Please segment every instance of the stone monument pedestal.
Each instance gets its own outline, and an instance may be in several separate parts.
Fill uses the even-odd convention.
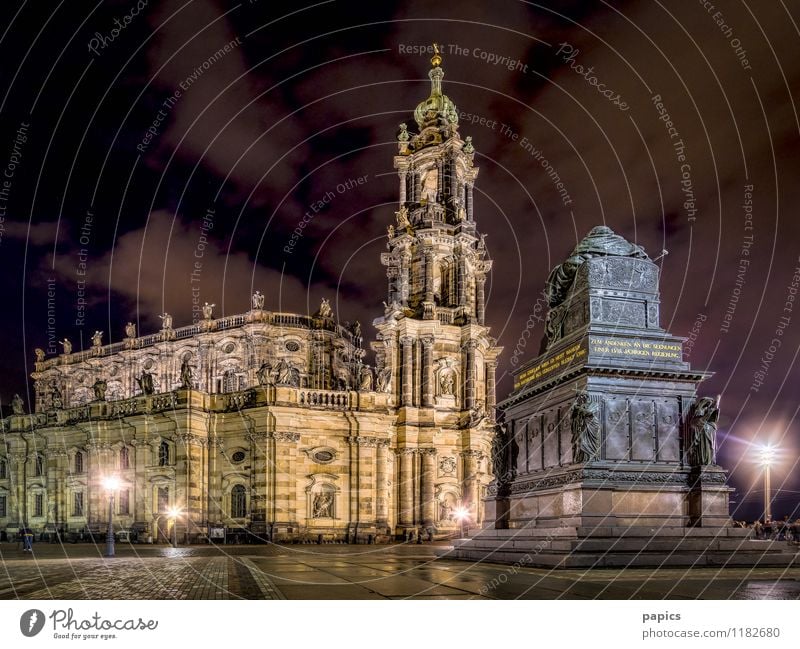
[[[729,492],[725,471],[715,464],[715,439],[719,400],[696,396],[699,383],[711,375],[693,370],[683,359],[682,340],[659,327],[659,269],[639,247],[600,226],[579,243],[570,257],[551,272],[547,288],[549,306],[544,354],[517,369],[513,393],[498,406],[504,415],[493,445],[494,481],[489,487],[484,528],[465,541],[458,541],[452,555],[462,559],[515,562],[526,556],[531,565],[570,567],[638,565],[642,566],[711,564],[752,565],[783,565],[795,555],[747,538],[749,531],[731,527],[729,515]]]

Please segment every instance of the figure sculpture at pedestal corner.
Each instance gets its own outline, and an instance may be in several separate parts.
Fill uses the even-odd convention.
[[[360,384],[359,386],[361,391],[372,391],[373,377],[371,368],[366,366],[362,366],[360,373]]]
[[[400,210],[396,212],[396,220],[398,229],[406,231],[408,234],[412,234],[413,232],[409,218],[408,214],[409,214],[407,207],[403,206]]]
[[[256,373],[258,382],[260,386],[264,386],[270,384],[271,372],[272,368],[270,364],[264,361],[260,366]]]
[[[63,339],[65,340],[59,341],[59,343],[63,348],[63,354],[71,354],[72,352],[72,345],[68,338]]]
[[[387,367],[378,372],[376,383],[377,391],[383,393],[387,393],[391,391],[391,385],[392,371],[390,367]]]
[[[313,506],[313,518],[332,518],[332,510],[333,500],[331,494],[326,492],[323,492],[315,495]]]
[[[639,246],[616,234],[608,226],[596,226],[576,245],[568,259],[554,268],[549,275],[546,286],[546,292],[549,309],[545,325],[546,342],[548,347],[561,337],[562,326],[566,311],[564,303],[575,278],[578,268],[587,260],[596,257],[608,256],[627,257],[650,260],[645,251]]]
[[[505,484],[508,480],[508,469],[507,454],[509,442],[506,423],[502,422],[496,425],[495,430],[495,435],[492,441],[492,453],[491,458],[493,471],[496,484],[499,485]]]
[[[94,347],[98,347],[102,346],[102,340],[103,332],[101,331],[95,331],[91,338],[92,338],[92,343]]]
[[[167,330],[172,329],[173,321],[172,317],[169,313],[165,312],[158,317],[162,320],[162,329]]]
[[[354,338],[358,339],[362,338],[362,329],[359,321],[355,321],[350,328],[350,330]]]
[[[256,290],[252,297],[251,301],[253,310],[263,310],[265,302],[265,296],[258,290]]]
[[[46,359],[45,358],[46,355],[44,350],[40,348],[37,348],[34,350],[36,362],[42,362]]]
[[[689,425],[691,437],[690,448],[690,461],[695,466],[707,466],[715,463],[717,422],[719,417],[719,397],[715,400],[709,397],[702,397],[694,405]]]
[[[135,379],[141,390],[144,395],[152,395],[154,391],[153,374],[143,371],[140,378],[139,376]]]
[[[181,389],[192,389],[192,370],[189,364],[188,359],[184,359],[181,364],[180,373]]]
[[[105,380],[98,378],[93,385],[93,389],[96,401],[104,401],[107,389],[107,383]]]
[[[215,306],[215,304],[210,304],[207,302],[205,302],[202,308],[203,318],[207,320],[212,319],[213,313],[213,309]]]
[[[575,463],[584,463],[598,458],[600,446],[599,404],[591,400],[585,391],[577,394],[571,410],[570,421],[571,425],[573,458]]]
[[[563,302],[574,280],[577,270],[586,260],[601,256],[615,256],[632,257],[642,259],[649,259],[645,251],[639,246],[628,241],[621,236],[616,234],[608,226],[595,226],[587,236],[576,245],[568,259],[554,268],[549,275],[546,286],[548,302],[551,308],[556,307]]]
[[[128,322],[125,327],[126,338],[136,338],[136,326],[133,322]]]
[[[14,394],[12,401],[12,413],[15,415],[24,415],[24,403],[19,394]]]

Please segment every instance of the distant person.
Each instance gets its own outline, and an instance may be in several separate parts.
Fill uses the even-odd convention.
[[[24,528],[23,533],[23,551],[27,551],[32,552],[33,538],[33,532],[28,528]]]

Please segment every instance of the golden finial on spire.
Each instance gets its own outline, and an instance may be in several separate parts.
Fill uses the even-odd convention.
[[[440,54],[439,46],[435,43],[433,43],[434,55],[431,59],[431,63],[433,67],[439,67],[442,62],[442,58]]]

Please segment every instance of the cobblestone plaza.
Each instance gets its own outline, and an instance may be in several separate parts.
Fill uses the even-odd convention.
[[[0,543],[0,599],[411,599],[797,599],[800,595],[800,569],[756,568],[681,568],[606,570],[559,570],[456,561],[436,555],[450,547],[444,544],[346,545],[263,545],[168,547],[119,544],[116,559],[103,559],[103,547],[89,544],[36,544],[31,555],[22,552],[18,544]]]

